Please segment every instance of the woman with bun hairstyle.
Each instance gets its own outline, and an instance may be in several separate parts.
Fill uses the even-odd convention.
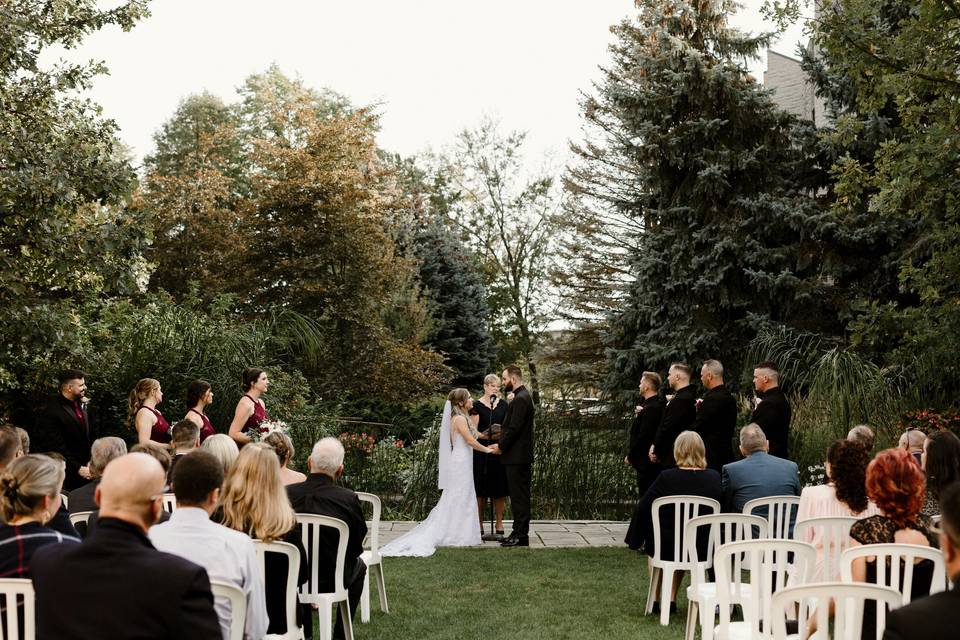
[[[250,443],[252,439],[246,434],[252,429],[258,429],[261,422],[271,419],[261,396],[267,392],[270,383],[266,371],[258,368],[246,368],[243,373],[241,379],[241,389],[244,393],[237,404],[234,417],[229,428],[228,435],[235,440],[240,447]]]
[[[264,438],[263,442],[273,448],[276,452],[280,466],[280,477],[283,484],[288,485],[300,483],[306,481],[306,475],[302,473],[289,468],[288,466],[295,453],[294,445],[288,435],[279,431],[274,431]]]
[[[136,429],[138,437],[138,443],[153,441],[165,445],[171,443],[170,425],[156,407],[163,401],[163,395],[160,382],[154,379],[146,378],[138,381],[136,385],[129,395],[128,401],[129,407],[128,426],[132,426]]]
[[[30,561],[36,549],[49,544],[67,543],[72,544],[81,542],[78,538],[65,535],[46,526],[60,508],[61,500],[60,493],[64,477],[64,471],[61,464],[47,456],[34,454],[16,458],[0,475],[0,511],[4,524],[0,524],[0,578],[30,578]]]
[[[209,437],[217,433],[204,409],[213,402],[214,395],[210,383],[205,380],[199,379],[191,382],[187,389],[187,404],[188,410],[184,418],[197,425],[200,429],[199,437],[201,445]]]

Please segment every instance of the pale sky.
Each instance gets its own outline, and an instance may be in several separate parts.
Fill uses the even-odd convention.
[[[598,67],[609,63],[610,26],[637,12],[631,0],[488,0],[483,3],[447,0],[153,0],[152,15],[127,33],[111,28],[90,36],[71,58],[105,60],[111,74],[98,79],[91,96],[103,106],[105,115],[118,121],[121,137],[139,159],[152,150],[152,134],[172,115],[182,98],[205,89],[232,103],[236,89],[246,77],[276,62],[285,73],[301,77],[308,86],[335,90],[359,105],[378,103],[381,117],[380,147],[406,155],[447,146],[461,129],[477,125],[486,114],[500,119],[504,129],[528,130],[529,153],[537,157],[550,152],[561,163],[566,156],[567,140],[580,138],[579,93],[599,77]],[[748,0],[733,24],[754,31],[765,28],[758,10],[763,0]],[[802,32],[795,27],[773,49],[794,57]],[[761,80],[765,59],[751,69]]]

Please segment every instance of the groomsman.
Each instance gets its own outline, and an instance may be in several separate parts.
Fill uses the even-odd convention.
[[[659,395],[661,384],[661,376],[654,372],[646,371],[642,374],[639,389],[643,402],[637,408],[637,413],[631,427],[629,451],[623,462],[634,467],[636,471],[639,494],[641,498],[660,472],[660,465],[650,460],[647,454],[652,444],[663,415],[665,403]]]
[[[653,462],[659,462],[664,469],[675,466],[673,451],[674,443],[678,435],[683,431],[691,428],[696,418],[696,398],[694,390],[690,383],[692,370],[689,365],[682,363],[676,363],[670,366],[668,377],[668,383],[675,392],[673,398],[668,401],[664,410],[663,416],[649,453],[649,459]]]
[[[700,435],[705,445],[708,467],[720,472],[724,465],[734,461],[732,441],[737,421],[737,401],[724,385],[723,366],[719,361],[710,359],[704,362],[700,371],[701,383],[706,391],[697,409],[697,414],[693,429]]]
[[[779,385],[779,372],[775,364],[771,362],[762,362],[754,367],[754,385],[757,392],[758,402],[750,420],[759,426],[764,432],[769,443],[769,454],[783,458],[788,459],[789,428],[791,417],[791,410],[789,402]]]
[[[66,491],[74,489],[85,483],[85,478],[89,476],[89,471],[86,466],[89,460],[91,447],[97,436],[89,414],[86,393],[87,388],[84,372],[77,370],[65,370],[59,376],[58,394],[48,402],[44,408],[36,417],[36,423],[30,434],[34,442],[34,450],[39,451],[60,453],[66,459],[66,473],[63,487]]]

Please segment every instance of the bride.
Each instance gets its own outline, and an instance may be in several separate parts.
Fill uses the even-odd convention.
[[[481,544],[481,531],[477,516],[476,496],[473,479],[473,459],[471,448],[487,453],[496,452],[477,441],[477,433],[472,427],[467,415],[474,403],[467,389],[459,388],[451,392],[445,405],[439,442],[438,486],[442,491],[440,499],[426,519],[410,531],[380,548],[381,556],[431,556],[439,546],[473,546]]]

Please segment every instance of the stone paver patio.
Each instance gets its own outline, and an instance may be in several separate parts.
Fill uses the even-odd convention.
[[[531,522],[530,539],[530,546],[541,548],[600,547],[607,546],[625,546],[623,540],[629,523],[621,521],[572,521],[544,520]],[[416,526],[417,522],[403,521],[388,521],[380,523],[379,545],[383,545]],[[499,542],[483,542],[484,547],[499,548]],[[506,534],[510,534],[512,522],[508,520],[504,522]],[[489,522],[484,528],[485,533],[489,533]]]

